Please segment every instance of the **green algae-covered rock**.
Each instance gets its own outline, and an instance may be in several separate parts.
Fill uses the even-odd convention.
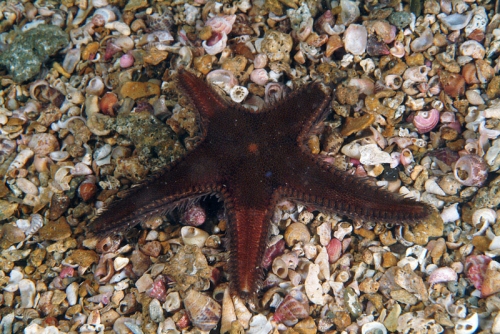
[[[69,42],[68,35],[60,27],[51,25],[40,25],[40,26],[18,35],[8,50],[0,54],[0,65],[5,66],[16,82],[22,82],[31,79],[39,73],[42,63],[47,60],[49,56],[53,55],[59,50],[67,46]]]
[[[393,12],[388,18],[389,22],[397,27],[397,28],[402,29],[406,28],[411,22],[411,17],[410,13],[404,12]]]
[[[186,153],[174,131],[168,126],[146,111],[127,113],[119,113],[116,119],[116,124],[115,128],[116,132],[129,138],[133,143],[140,161],[149,168],[162,166],[175,160]]]

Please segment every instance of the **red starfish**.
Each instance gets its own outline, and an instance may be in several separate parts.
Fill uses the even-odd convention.
[[[319,83],[312,83],[291,94],[286,99],[261,111],[255,112],[225,100],[203,81],[190,72],[180,71],[178,75],[178,83],[181,89],[191,100],[201,117],[202,134],[200,144],[182,159],[169,166],[155,178],[132,190],[129,196],[113,204],[92,223],[91,231],[99,235],[112,233],[132,227],[149,217],[167,212],[191,200],[215,193],[223,198],[229,221],[231,290],[243,297],[255,295],[262,272],[260,267],[267,240],[271,216],[277,203],[285,198],[326,211],[335,212],[349,217],[395,223],[412,223],[427,219],[434,210],[428,205],[404,198],[372,186],[362,179],[334,169],[309,152],[306,142],[315,127],[323,118],[331,97]]]

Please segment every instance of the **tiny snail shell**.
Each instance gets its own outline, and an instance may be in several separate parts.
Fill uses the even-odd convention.
[[[102,78],[98,76],[96,76],[90,80],[86,88],[86,92],[89,94],[99,96],[104,92],[104,88],[105,88]]]
[[[195,290],[191,289],[187,293],[183,302],[188,315],[194,326],[204,331],[209,331],[216,327],[221,317],[221,306],[215,300]]]
[[[272,264],[272,272],[277,276],[283,279],[287,278],[288,274],[288,266],[285,262],[281,257],[276,257],[278,258],[275,258]]]
[[[287,326],[292,326],[296,324],[300,319],[303,319],[309,316],[309,306],[307,300],[298,300],[291,295],[287,295],[277,308],[273,318],[274,321],[283,323]]]
[[[430,131],[437,125],[439,121],[440,115],[439,111],[436,109],[432,109],[429,111],[418,111],[413,120],[413,123],[417,129],[418,133],[426,133]]]
[[[393,90],[395,90],[399,89],[402,85],[403,81],[400,75],[387,75],[384,80],[387,87]]]
[[[412,153],[410,149],[406,148],[404,149],[403,149],[400,156],[400,160],[401,164],[405,167],[410,165],[410,164],[414,162],[413,154]]]
[[[251,81],[252,81],[257,84],[263,86],[268,82],[269,78],[268,74],[266,70],[262,68],[258,69],[256,69],[251,72],[250,77]]]
[[[461,157],[455,164],[454,171],[454,175],[457,181],[466,186],[474,186],[479,187],[483,186],[488,176],[488,167],[484,160],[479,156],[475,154],[468,154]]]
[[[128,68],[134,65],[134,62],[135,60],[132,54],[130,53],[126,53],[120,57],[120,67],[123,68]]]

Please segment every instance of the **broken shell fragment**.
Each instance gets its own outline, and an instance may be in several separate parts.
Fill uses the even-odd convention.
[[[195,245],[201,248],[202,247],[204,246],[205,242],[209,236],[210,235],[206,232],[198,228],[191,226],[185,226],[181,228],[181,237],[185,245]]]

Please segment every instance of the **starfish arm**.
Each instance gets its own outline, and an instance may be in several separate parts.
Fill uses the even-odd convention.
[[[240,297],[245,299],[257,292],[263,277],[263,271],[261,267],[262,258],[265,250],[269,232],[269,227],[272,211],[268,209],[263,210],[258,208],[235,208],[235,210],[229,231],[230,249],[231,255],[229,265],[229,271],[231,275],[231,281],[232,291],[238,293]]]
[[[208,159],[203,163],[192,162],[194,156],[190,154],[183,160],[168,167],[166,171],[154,176],[143,183],[129,190],[124,198],[116,201],[103,211],[91,222],[89,229],[94,235],[102,236],[126,230],[156,215],[163,215],[177,208],[197,200],[207,195],[220,192],[220,188],[217,184],[217,166]]]
[[[253,194],[241,193],[237,182],[231,182],[222,194],[228,218],[229,224],[228,233],[230,256],[228,266],[231,279],[231,291],[245,299],[254,297],[259,288],[263,278],[262,259],[268,240],[271,219],[274,211],[274,207],[279,196],[273,195],[271,189],[263,183],[259,182],[249,186]]]
[[[390,192],[370,184],[365,179],[341,172],[332,167],[318,166],[318,170],[309,167],[309,172],[297,176],[294,183],[289,184],[281,189],[282,196],[323,210],[333,212],[353,218],[357,218],[370,221],[378,221],[397,224],[410,224],[426,220],[433,214],[434,210],[429,204],[415,201]]]
[[[314,129],[316,124],[319,124],[330,111],[327,107],[331,99],[330,93],[327,88],[316,82],[303,86],[298,90],[293,92],[280,102],[270,106],[261,112],[269,114],[269,118],[273,120],[272,124],[276,132],[288,133],[291,136],[297,136],[300,143],[307,139],[307,135]]]
[[[192,73],[186,70],[180,70],[177,77],[177,81],[180,89],[190,98],[191,102],[195,108],[200,114],[204,122],[216,116],[218,112],[225,110],[228,106],[227,102],[201,79],[197,77]]]

